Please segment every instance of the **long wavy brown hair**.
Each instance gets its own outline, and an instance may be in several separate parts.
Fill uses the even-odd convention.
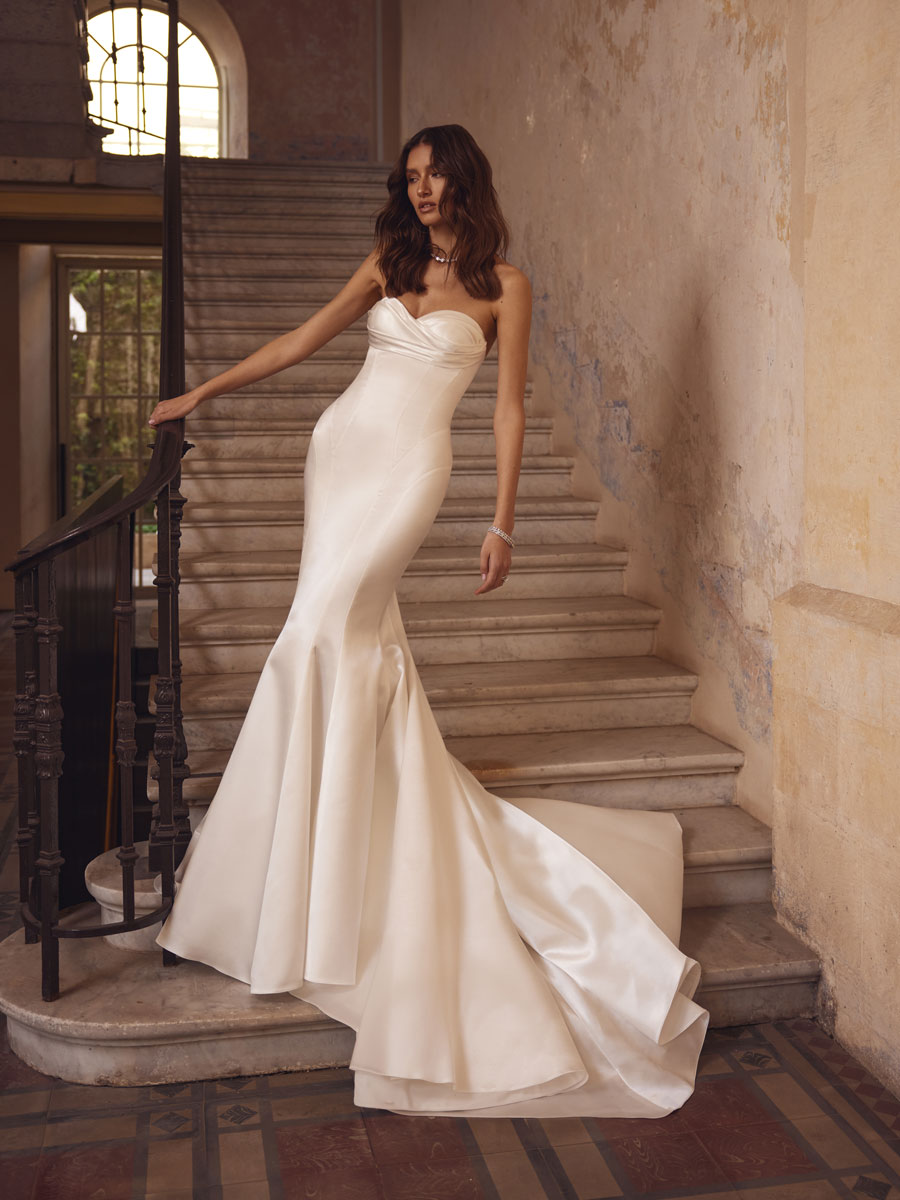
[[[431,147],[433,168],[446,175],[439,210],[455,234],[454,255],[457,275],[468,293],[476,298],[496,300],[502,291],[494,265],[505,257],[510,235],[493,184],[490,163],[470,133],[461,125],[451,124],[422,128],[405,143],[387,181],[389,198],[376,216],[375,233],[379,267],[384,276],[387,295],[425,292],[424,276],[429,260],[430,234],[420,221],[408,197],[406,171],[409,153],[422,143]]]

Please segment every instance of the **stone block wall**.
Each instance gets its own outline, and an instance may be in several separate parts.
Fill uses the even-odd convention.
[[[775,758],[776,762],[774,828],[775,902],[784,920],[821,954],[823,969],[821,1014],[840,1040],[895,1091],[900,1091],[900,804],[900,606],[806,583],[797,585],[775,603]]]
[[[783,919],[809,940],[823,958],[823,1012],[844,1044],[895,1090],[900,1090],[900,649],[900,316],[898,213],[900,209],[900,7],[872,0],[857,3],[808,0],[806,30],[804,253],[805,263],[805,552],[801,582],[775,601],[775,785],[774,836],[777,902]]]

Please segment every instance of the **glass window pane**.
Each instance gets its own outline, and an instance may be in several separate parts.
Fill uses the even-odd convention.
[[[157,397],[159,389],[159,334],[145,334],[142,339],[141,388],[141,392],[144,396]]]
[[[117,406],[106,414],[104,420],[104,442],[103,457],[109,459],[118,459],[135,456],[136,452],[135,436],[136,420],[135,407],[133,403],[125,406]]]
[[[93,331],[99,330],[101,321],[100,308],[100,272],[92,267],[85,269],[70,269],[68,273],[69,308],[69,329],[76,332]]]
[[[71,476],[71,506],[73,507],[95,491],[107,478],[103,464],[78,462],[74,464]]]
[[[132,334],[107,334],[104,340],[104,389],[106,393],[119,396],[126,395],[136,395],[138,391],[137,358],[137,336]]]
[[[106,330],[134,331],[138,322],[137,299],[137,269],[114,270],[106,269],[103,273],[104,326]]]
[[[88,78],[94,91],[89,114],[105,126],[115,128],[102,141],[106,153],[154,154],[162,152],[165,124],[165,83],[167,75],[168,15],[153,9],[143,10],[142,33],[144,68],[142,84],[139,89],[136,8],[116,6],[115,13],[103,12],[88,21],[89,39]],[[178,30],[182,115],[182,154],[214,157],[218,152],[219,130],[218,75],[216,67],[201,39],[180,21]],[[112,61],[113,40],[116,47],[116,63]]]
[[[70,338],[70,393],[77,395],[98,395],[102,388],[101,353],[101,339],[98,333],[71,333]]]
[[[145,330],[159,328],[161,317],[161,270],[141,270],[140,286],[141,290],[141,324]]]
[[[103,429],[102,402],[99,397],[81,396],[72,399],[71,408],[69,445],[72,458],[99,457],[103,454]]]
[[[218,81],[214,65],[206,48],[196,36],[192,36],[179,47],[179,75],[180,81],[198,85],[217,87]],[[179,32],[182,37],[186,28],[180,23]]]

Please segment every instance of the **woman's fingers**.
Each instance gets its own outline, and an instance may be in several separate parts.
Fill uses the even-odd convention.
[[[154,425],[167,420],[173,420],[187,415],[195,408],[195,403],[191,401],[188,393],[184,395],[159,402],[148,418],[148,423]]]
[[[487,550],[483,546],[481,559],[482,565],[482,584],[475,590],[476,595],[485,593],[502,585],[509,573],[511,557],[508,551],[498,550],[491,545]]]

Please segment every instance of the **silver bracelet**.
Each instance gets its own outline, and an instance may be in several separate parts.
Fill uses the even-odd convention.
[[[495,534],[503,540],[513,549],[515,548],[515,542],[511,536],[499,527],[495,525],[491,525],[487,532]]]

